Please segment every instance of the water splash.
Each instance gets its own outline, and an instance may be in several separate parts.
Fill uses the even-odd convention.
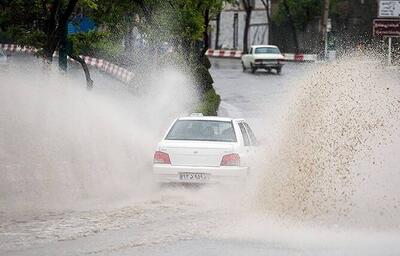
[[[400,101],[399,72],[384,66],[374,57],[363,55],[351,55],[337,62],[318,65],[312,72],[296,82],[298,88],[291,98],[290,105],[281,122],[281,138],[276,145],[272,145],[264,164],[262,181],[259,186],[257,200],[258,206],[275,215],[302,220],[308,220],[331,224],[343,223],[365,226],[374,226],[378,223],[387,227],[396,227],[400,222],[400,215],[397,209],[400,196],[400,175],[396,171],[400,163],[396,155],[399,149]],[[376,180],[385,180],[386,183],[375,184]],[[367,215],[370,222],[364,223]],[[382,208],[383,203],[386,207]]]
[[[96,87],[91,91],[87,91],[82,83],[80,70],[71,72],[72,76],[64,76],[55,71],[42,71],[39,62],[34,65],[18,63],[7,70],[7,76],[0,76],[0,210],[20,209],[25,210],[30,207],[48,209],[55,206],[78,205],[82,199],[105,199],[109,202],[123,198],[129,198],[144,194],[151,188],[150,175],[152,154],[157,141],[173,118],[189,110],[196,98],[189,82],[182,73],[171,70],[158,72],[147,84],[146,93],[139,96],[130,93],[116,80],[105,78],[100,74],[96,74]]]

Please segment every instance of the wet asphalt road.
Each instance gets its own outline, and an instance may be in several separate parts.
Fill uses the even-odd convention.
[[[237,191],[222,191],[212,188],[199,191],[178,188],[164,191],[156,191],[141,201],[119,207],[110,205],[96,210],[59,212],[51,212],[28,219],[22,217],[5,219],[0,225],[0,255],[136,255],[140,256],[205,255],[302,255],[306,256],[310,255],[399,255],[392,251],[385,251],[383,247],[362,249],[365,244],[373,245],[374,237],[365,239],[359,247],[352,244],[354,237],[364,239],[360,234],[327,234],[314,229],[300,230],[284,225],[271,224],[269,220],[259,220],[243,205],[245,201]],[[314,64],[305,64],[287,63],[284,67],[281,75],[262,71],[255,74],[243,73],[239,61],[234,59],[212,59],[212,73],[215,89],[222,99],[219,115],[246,118],[258,134],[273,128],[273,123],[280,110],[285,108],[288,97],[295,88],[297,79],[302,76],[306,76]],[[115,84],[114,80],[94,71],[94,79],[103,83],[99,86],[106,87],[108,83]],[[388,240],[388,246],[393,246],[398,240]],[[345,248],[341,245],[334,244],[338,240],[350,247]]]
[[[90,210],[86,211],[50,212],[33,216],[26,215],[15,217],[5,216],[0,224],[0,255],[165,255],[263,255],[267,254],[286,255],[294,250],[276,248],[274,244],[245,239],[241,240],[225,237],[229,231],[223,230],[243,218],[242,206],[237,204],[240,193],[215,190],[211,188],[204,191],[188,191],[179,189],[168,191],[156,191],[146,199],[121,208],[109,206],[105,209]],[[272,113],[278,108],[291,89],[289,80],[295,76],[303,74],[309,65],[289,63],[285,66],[281,75],[262,71],[255,74],[243,73],[238,59],[212,59],[212,74],[216,91],[221,95],[222,100],[219,115],[245,118],[254,125],[268,118],[268,113]],[[96,82],[96,89],[107,90],[124,89],[122,84],[102,73],[92,71],[93,78]],[[11,60],[11,64],[27,70],[31,61],[31,57],[19,57]],[[72,74],[83,79],[83,73],[79,67],[73,67]],[[265,129],[265,126],[259,126],[258,130]]]
[[[280,128],[276,126],[276,122],[279,118],[280,113],[285,110],[288,105],[289,98],[296,88],[298,80],[308,75],[309,71],[318,64],[304,63],[297,63],[289,62],[285,64],[280,75],[276,74],[275,71],[267,72],[263,70],[258,70],[254,75],[248,71],[243,73],[239,59],[229,59],[211,58],[212,67],[210,71],[213,77],[215,90],[221,97],[221,102],[218,114],[221,116],[226,116],[238,118],[245,118],[250,125],[261,140],[269,140],[269,134],[272,134]]]
[[[283,104],[283,100],[293,87],[293,82],[297,79],[307,74],[307,70],[311,68],[314,64],[304,63],[286,63],[282,70],[282,74],[278,75],[273,71],[269,73],[261,69],[254,74],[247,71],[242,73],[240,61],[236,59],[221,59],[215,58],[211,59],[212,65],[211,71],[214,81],[214,86],[216,90],[221,96],[222,100],[219,115],[223,115],[235,117],[252,118],[265,118],[266,112],[273,112]]]

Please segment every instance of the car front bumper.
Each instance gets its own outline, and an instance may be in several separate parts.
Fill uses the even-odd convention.
[[[252,65],[256,68],[283,68],[281,67],[285,64],[279,63],[280,64],[276,63],[272,63],[274,62],[268,63],[269,62],[266,62],[262,63],[255,63]]]
[[[153,174],[155,182],[160,183],[194,183],[215,184],[219,183],[228,184],[234,184],[238,183],[245,182],[249,174],[249,168],[247,167],[226,166],[222,167],[204,167],[182,166],[176,166],[160,164],[154,164],[153,167]],[[202,174],[208,178],[204,179],[197,179],[194,177],[191,179],[182,179],[182,174]]]

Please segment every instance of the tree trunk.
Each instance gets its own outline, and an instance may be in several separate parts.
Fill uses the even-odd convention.
[[[325,38],[325,34],[327,29],[327,25],[329,16],[329,0],[324,0],[323,11],[322,16],[321,33],[321,37],[324,41]]]
[[[205,28],[203,34],[203,48],[201,52],[201,55],[204,55],[208,49],[209,47],[209,37],[208,33],[209,21],[209,11],[208,7],[205,11],[204,16],[204,26]]]
[[[326,60],[328,52],[327,46],[328,34],[328,28],[329,10],[329,0],[324,0],[323,11],[322,15],[321,38],[321,45],[324,45],[324,57]]]
[[[58,35],[57,30],[57,16],[59,12],[60,6],[60,0],[56,0],[50,5],[48,18],[46,20],[46,42],[43,49],[44,58],[48,63],[52,63],[53,58],[53,54],[58,44],[57,35]]]
[[[285,11],[288,17],[290,28],[291,26],[293,38],[295,46],[295,53],[299,53],[299,44],[297,32],[296,26],[292,15],[290,11],[290,9],[288,5],[287,0],[283,0],[283,4],[285,9]]]
[[[271,24],[272,22],[270,12],[271,8],[270,6],[271,0],[261,0],[265,8],[266,12],[267,19],[268,35],[268,40],[267,44],[269,44],[271,41]]]
[[[93,84],[94,84],[93,80],[91,78],[89,70],[87,65],[83,59],[78,56],[71,54],[73,53],[68,53],[68,56],[72,59],[80,63],[84,71],[87,85],[88,90],[89,89],[93,88]]]
[[[55,0],[50,7],[50,12],[48,18],[46,22],[47,27],[46,32],[46,37],[47,37],[45,45],[43,48],[44,53],[44,57],[47,62],[51,63],[53,59],[53,54],[60,45],[61,40],[65,35],[69,18],[74,10],[78,0],[69,0],[64,12],[62,13],[60,8],[61,4],[61,0]],[[89,70],[84,60],[79,57],[74,55],[69,51],[68,56],[73,59],[80,63],[85,73],[86,81],[88,89],[93,87],[93,81],[90,76]]]
[[[221,13],[220,11],[217,15],[216,20],[216,34],[215,45],[215,49],[219,49],[219,42],[220,26],[220,21]]]
[[[252,11],[251,8],[247,8],[246,10],[245,25],[244,29],[243,44],[243,52],[246,53],[248,52],[248,35],[250,26],[251,16]]]

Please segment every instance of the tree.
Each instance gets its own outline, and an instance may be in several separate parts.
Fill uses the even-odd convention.
[[[219,49],[219,42],[220,26],[221,13],[220,11],[217,15],[216,20],[216,33],[215,44],[214,48],[217,49]]]
[[[209,24],[210,20],[211,20],[217,17],[219,19],[221,11],[225,2],[229,2],[230,1],[222,0],[205,0],[207,1],[202,1],[202,5],[204,21],[203,42],[204,47],[203,48],[203,53],[205,53],[209,47],[209,39],[208,32]],[[217,29],[219,30],[219,26]]]
[[[270,40],[270,36],[271,32],[270,34],[271,23],[272,19],[271,21],[271,11],[270,0],[261,0],[262,4],[263,4],[266,11],[267,20],[268,32],[268,41],[271,41]],[[268,43],[270,42],[268,42],[266,42]]]
[[[1,20],[0,28],[7,34],[9,39],[13,39],[16,43],[33,46],[39,49],[39,54],[50,64],[53,60],[53,54],[61,45],[65,40],[66,31],[68,22],[77,5],[78,0],[55,0],[51,1],[43,0],[14,1],[10,0],[1,1],[2,16],[6,17]],[[73,59],[79,62],[82,66],[84,70],[88,87],[92,87],[93,83],[90,77],[90,74],[86,64],[80,57],[70,52],[68,55]],[[81,3],[86,5],[95,4],[91,0],[85,0]]]
[[[299,42],[297,32],[299,30],[304,30],[308,23],[317,16],[320,16],[321,12],[321,0],[279,0],[278,6],[278,10],[272,18],[277,24],[287,23],[291,30],[294,44],[295,52],[299,52]]]
[[[248,37],[251,19],[251,16],[253,8],[252,4],[252,0],[242,0],[242,3],[245,10],[246,15],[245,18],[245,23],[243,41],[243,52],[245,52],[245,54],[248,50]]]
[[[292,31],[293,40],[295,45],[295,53],[298,53],[299,51],[299,44],[297,32],[296,25],[294,20],[293,15],[289,6],[287,0],[283,0],[283,4],[285,12],[286,12],[287,18],[289,22],[290,27]]]

